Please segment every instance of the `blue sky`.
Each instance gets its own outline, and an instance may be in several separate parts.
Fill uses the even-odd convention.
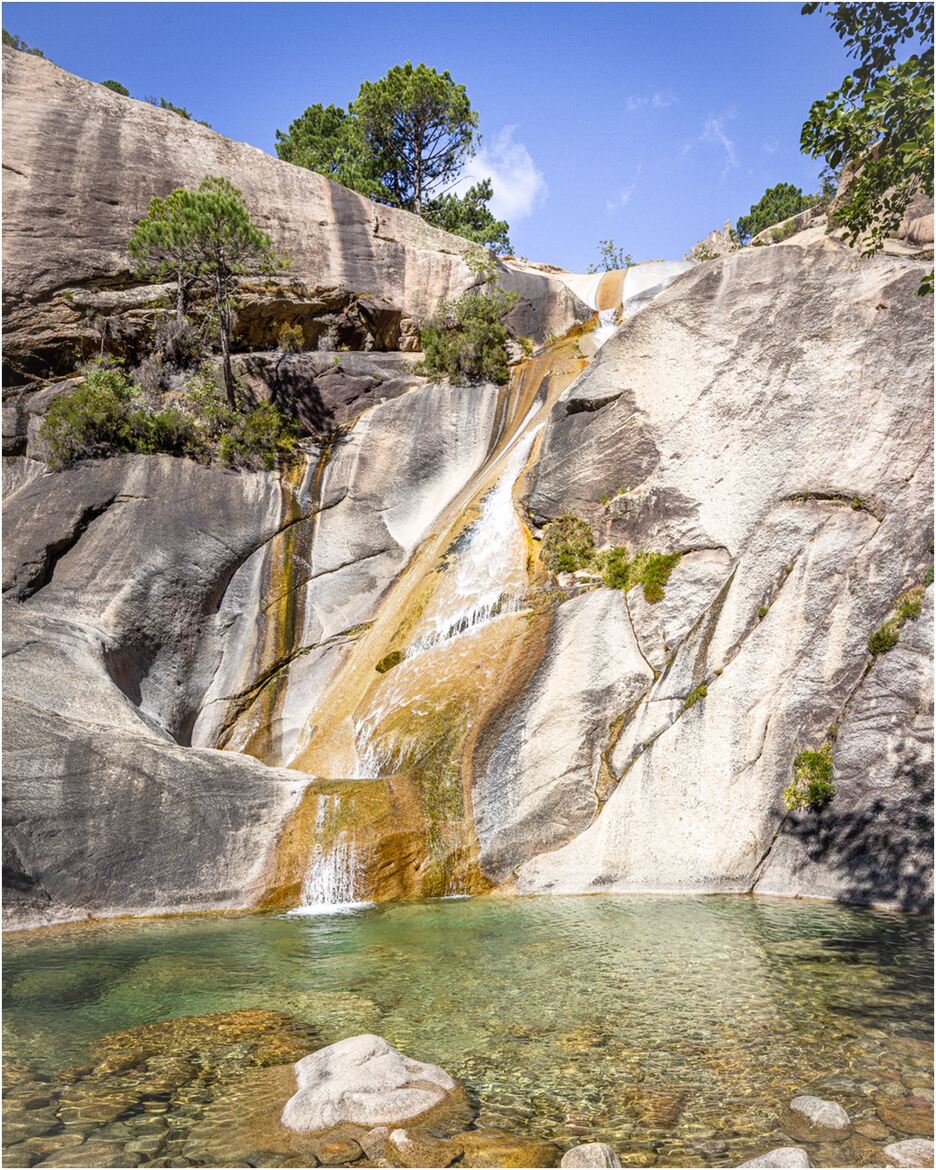
[[[136,97],[165,96],[227,135],[273,152],[274,135],[313,102],[347,104],[360,83],[409,58],[448,71],[466,87],[479,116],[484,142],[475,171],[492,174],[517,254],[581,270],[595,257],[597,240],[610,237],[637,259],[677,258],[713,227],[746,212],[767,186],[783,179],[814,190],[820,165],[798,153],[799,130],[813,99],[827,94],[848,71],[848,61],[825,15],[801,16],[799,3],[563,3],[549,4],[5,3],[3,24],[65,68],[93,80],[116,78]]]

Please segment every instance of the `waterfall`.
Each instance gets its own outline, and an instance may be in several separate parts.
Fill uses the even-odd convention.
[[[525,464],[539,427],[527,429],[521,427],[517,441],[508,450],[504,469],[495,483],[482,498],[478,517],[462,536],[455,553],[456,563],[450,578],[440,590],[434,606],[424,617],[421,631],[407,650],[407,659],[475,628],[501,613],[515,611],[522,602],[522,590],[511,589],[511,581],[525,561],[525,547],[523,531],[514,507],[513,487]]]
[[[323,844],[322,837],[327,828],[338,819],[341,809],[341,796],[321,794],[318,799],[314,829],[315,841],[302,891],[300,905],[290,913],[296,915],[310,915],[343,913],[368,905],[356,896],[360,866],[356,843],[350,830],[342,829],[332,836],[327,844]]]
[[[593,335],[593,338],[596,349],[600,347],[613,336],[617,329],[617,325],[614,320],[617,313],[617,308],[603,309],[599,313],[599,324]]]

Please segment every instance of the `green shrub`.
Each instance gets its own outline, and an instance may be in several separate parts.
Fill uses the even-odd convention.
[[[280,326],[277,336],[277,342],[278,348],[287,353],[301,352],[305,347],[305,336],[301,326],[285,322]]]
[[[686,697],[684,701],[684,710],[688,710],[697,703],[702,700],[707,696],[707,685],[701,684],[692,690]]]
[[[588,567],[591,562],[594,550],[594,539],[589,525],[572,514],[568,513],[546,525],[542,545],[542,560],[545,567],[552,572],[570,572]]]
[[[294,454],[297,444],[296,428],[271,403],[264,403],[246,412],[231,410],[222,397],[214,373],[208,369],[200,370],[192,379],[180,404],[152,410],[122,370],[98,364],[88,370],[80,388],[52,402],[39,434],[48,446],[50,467],[61,470],[79,460],[109,456],[121,453],[166,454],[208,462],[215,458],[228,467],[270,469]]]
[[[924,589],[933,584],[934,578],[934,566],[930,565],[925,574],[923,584]]]
[[[645,600],[654,604],[664,598],[664,589],[675,566],[681,558],[681,553],[664,554],[655,552],[638,552],[630,566],[630,575],[633,584],[643,584]]]
[[[135,442],[134,451],[146,454],[164,453],[179,457],[187,457],[199,461],[205,460],[209,453],[204,437],[200,434],[195,419],[175,407],[149,413],[142,411],[134,411]]]
[[[826,804],[835,796],[836,788],[832,781],[833,769],[832,749],[830,743],[825,743],[820,750],[804,750],[797,754],[793,762],[794,778],[784,791],[784,800],[789,810],[817,810]]]
[[[86,372],[84,383],[72,392],[57,399],[50,406],[40,429],[40,438],[47,444],[50,466],[56,469],[64,468],[81,459],[102,457],[135,449],[134,403],[136,392],[123,370],[96,364]]]
[[[621,547],[614,547],[604,552],[596,555],[594,562],[596,568],[601,569],[602,581],[604,587],[627,590],[633,583],[630,578],[631,563],[626,549]]]
[[[517,293],[494,288],[486,292],[468,292],[452,302],[446,302],[422,330],[423,363],[422,372],[435,377],[445,376],[458,384],[487,381],[502,385],[509,377],[506,346],[508,334],[503,321],[517,299]]]
[[[101,82],[100,84],[104,87],[108,88],[117,93],[123,96],[129,96],[129,90],[121,83],[113,79],[109,79]]]
[[[875,657],[888,652],[896,646],[899,640],[899,629],[895,621],[888,621],[869,636],[867,644],[869,652]]]
[[[295,453],[297,440],[294,426],[269,402],[265,402],[244,413],[234,414],[230,427],[221,437],[218,446],[218,458],[223,465],[236,468],[271,470]]]

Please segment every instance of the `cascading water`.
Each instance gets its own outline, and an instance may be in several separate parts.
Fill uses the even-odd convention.
[[[518,561],[523,562],[524,537],[513,503],[513,487],[526,462],[535,437],[542,424],[530,428],[527,419],[527,429],[521,428],[514,446],[508,449],[505,467],[495,484],[482,498],[478,517],[462,537],[461,546],[456,551],[456,566],[434,599],[435,603],[423,618],[419,632],[405,654],[409,658],[482,624],[501,613],[516,610],[522,599],[522,589],[515,588],[526,582],[516,581]]]
[[[301,915],[313,915],[346,912],[369,904],[356,897],[360,865],[355,841],[350,830],[339,830],[328,838],[331,829],[339,819],[341,810],[341,796],[321,794],[318,799],[314,829],[315,841],[302,891],[300,905],[290,913]]]
[[[451,553],[455,565],[441,575],[440,584],[419,623],[401,665],[383,687],[365,714],[355,722],[355,739],[358,761],[355,775],[370,779],[395,772],[403,760],[405,744],[377,737],[377,732],[387,715],[415,696],[411,674],[419,667],[412,660],[457,638],[468,638],[497,617],[517,611],[522,605],[527,584],[525,534],[514,505],[513,488],[529,457],[534,440],[543,423],[533,423],[538,409],[535,404],[516,433],[515,441],[502,452],[503,469],[481,500],[477,518],[462,534]]]

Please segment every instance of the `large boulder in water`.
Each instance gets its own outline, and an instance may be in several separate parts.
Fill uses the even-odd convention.
[[[468,1109],[464,1092],[455,1080],[440,1067],[408,1058],[379,1036],[364,1034],[339,1042],[305,1057],[294,1065],[298,1089],[287,1103],[282,1114],[283,1124],[291,1129],[315,1132],[326,1131],[343,1124],[371,1127],[433,1122],[433,1127],[457,1131],[457,1123],[452,1127],[453,1119],[465,1120]]]

